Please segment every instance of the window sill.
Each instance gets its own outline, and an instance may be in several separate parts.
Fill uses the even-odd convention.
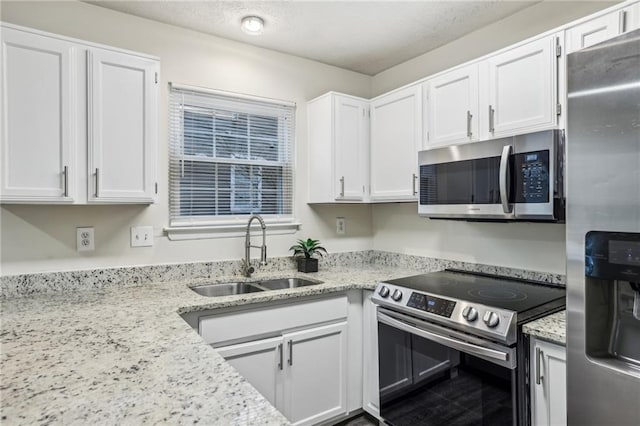
[[[246,223],[242,224],[230,224],[218,225],[196,226],[182,226],[165,227],[164,230],[169,240],[174,241],[202,239],[228,238],[243,237],[246,235]],[[299,222],[275,223],[270,223],[266,222],[266,235],[278,235],[293,234],[299,230],[301,226]],[[261,232],[255,221],[251,228],[251,235],[259,235]]]

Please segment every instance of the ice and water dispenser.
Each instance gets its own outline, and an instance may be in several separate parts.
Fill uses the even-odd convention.
[[[586,355],[594,361],[634,374],[640,374],[640,233],[630,233],[593,231],[586,234],[585,247],[585,287]]]

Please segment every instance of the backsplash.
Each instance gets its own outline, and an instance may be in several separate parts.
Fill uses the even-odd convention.
[[[32,295],[91,290],[119,287],[141,286],[155,283],[199,281],[224,277],[241,276],[241,260],[157,265],[59,272],[13,275],[0,277],[0,298],[28,297]],[[408,274],[441,270],[447,268],[452,268],[545,282],[550,284],[565,285],[565,275],[487,265],[379,251],[368,250],[353,252],[331,253],[320,260],[320,268],[324,270],[331,268],[358,268],[356,267],[406,269]],[[265,273],[296,271],[296,261],[290,257],[271,257],[267,265],[258,267],[258,272]]]

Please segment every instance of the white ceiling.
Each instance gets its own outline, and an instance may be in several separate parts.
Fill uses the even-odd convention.
[[[370,75],[374,75],[393,66],[443,45],[464,35],[532,5],[539,1],[499,1],[487,0],[465,1],[434,1],[430,0],[400,1],[211,1],[163,0],[146,1],[90,0],[92,4],[154,20],[318,61]],[[257,15],[265,19],[265,30],[261,36],[247,35],[240,30],[240,21],[246,15]]]

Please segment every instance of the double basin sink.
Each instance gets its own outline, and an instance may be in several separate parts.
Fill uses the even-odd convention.
[[[216,283],[207,284],[191,287],[191,290],[203,296],[212,297],[217,297],[244,294],[274,290],[289,289],[320,284],[323,282],[300,278],[280,278],[278,279],[272,279],[249,282],[238,282]]]

